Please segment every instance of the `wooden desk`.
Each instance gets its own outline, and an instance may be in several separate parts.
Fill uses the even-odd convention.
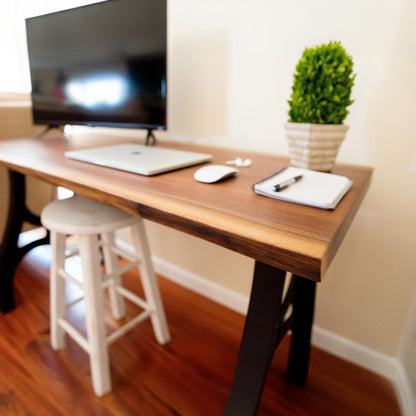
[[[65,159],[65,150],[124,142],[129,139],[105,136],[75,137],[69,140],[50,136],[40,140],[28,139],[5,141],[0,144],[0,164],[9,168],[12,187],[10,212],[5,239],[0,251],[0,306],[4,313],[14,308],[12,280],[15,265],[30,246],[16,254],[17,237],[23,220],[38,221],[24,207],[24,175],[31,175],[50,183],[68,188],[79,194],[212,242],[250,257],[256,260],[250,303],[234,379],[224,415],[250,415],[256,413],[270,361],[277,346],[288,330],[292,330],[291,350],[286,378],[300,385],[306,383],[316,282],[321,281],[336,253],[367,191],[372,173],[371,168],[337,164],[333,172],[347,176],[354,181],[353,186],[333,212],[271,199],[255,194],[251,188],[254,183],[289,164],[288,158],[179,143],[158,143],[159,146],[213,153],[213,162],[219,164],[238,156],[251,158],[254,166],[240,169],[238,176],[216,185],[200,184],[193,179],[193,174],[198,167],[192,167],[152,177],[146,177]],[[282,293],[287,271],[294,274],[284,299]],[[285,314],[291,304],[292,312],[288,318]]]

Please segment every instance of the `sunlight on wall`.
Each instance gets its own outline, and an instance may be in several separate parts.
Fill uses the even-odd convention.
[[[2,64],[0,67],[0,92],[19,92],[26,93],[30,91],[30,78],[26,43],[25,18],[53,12],[65,9],[99,2],[104,0],[39,0],[35,1],[31,0],[2,0],[0,3],[0,50],[2,54],[7,59],[2,59]]]

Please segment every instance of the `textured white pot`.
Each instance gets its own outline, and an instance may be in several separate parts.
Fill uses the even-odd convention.
[[[342,124],[326,124],[295,123],[291,122],[285,124],[286,135],[288,140],[290,157],[292,165],[298,167],[321,171],[331,171],[334,165],[340,147],[349,127]]]

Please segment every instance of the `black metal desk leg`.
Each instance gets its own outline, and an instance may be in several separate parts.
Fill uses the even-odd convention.
[[[260,401],[269,365],[276,347],[277,339],[277,328],[282,320],[281,314],[282,296],[286,272],[256,261],[248,313],[246,319],[237,365],[231,390],[223,414],[229,416],[242,416],[255,415]]]
[[[6,313],[14,309],[15,306],[13,288],[13,280],[14,272],[21,258],[31,249],[40,245],[49,243],[49,234],[45,237],[31,242],[22,247],[18,247],[18,241],[19,235],[22,229],[23,222],[27,221],[35,225],[40,226],[40,219],[29,211],[25,202],[26,188],[24,175],[13,171],[9,171],[9,197],[8,218],[2,244],[0,247],[0,308],[2,313]]]
[[[293,317],[291,346],[286,378],[290,381],[301,386],[305,385],[308,373],[311,339],[311,334],[314,311],[316,284],[314,281],[297,276],[293,276],[294,282]]]
[[[26,207],[25,204],[25,177],[22,175],[13,171],[9,171],[9,183],[10,187],[9,194],[8,220],[3,238],[3,242],[0,248],[0,306],[3,313],[10,311],[15,307],[13,291],[13,276],[19,257],[18,243],[18,239],[24,220]]]

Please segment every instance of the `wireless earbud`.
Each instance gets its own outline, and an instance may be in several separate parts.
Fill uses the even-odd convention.
[[[243,159],[238,157],[234,160],[227,161],[226,164],[230,165],[234,165],[238,167],[247,167],[251,166],[252,162],[250,158],[249,160],[248,158],[244,160]]]

